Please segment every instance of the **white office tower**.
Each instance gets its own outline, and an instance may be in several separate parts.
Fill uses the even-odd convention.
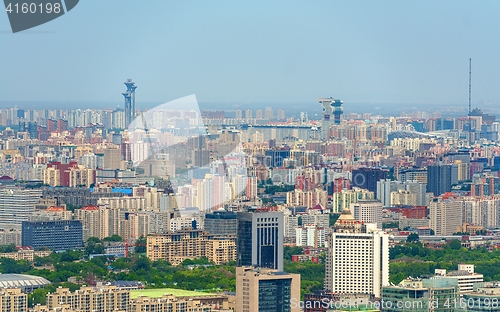
[[[382,286],[389,285],[389,235],[381,230],[376,228],[375,224],[368,224],[355,220],[349,209],[344,209],[335,224],[328,240],[329,244],[326,260],[326,268],[325,289],[333,293],[346,294],[362,294],[371,295],[380,299]]]

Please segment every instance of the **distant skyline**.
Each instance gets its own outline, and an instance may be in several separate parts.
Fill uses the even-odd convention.
[[[195,93],[200,103],[282,103],[316,103],[316,98],[333,96],[348,103],[417,105],[421,104],[466,105],[468,97],[468,60],[472,57],[472,107],[500,105],[500,58],[499,21],[500,2],[434,1],[407,2],[391,1],[366,2],[356,1],[276,1],[268,2],[194,1],[187,2],[108,0],[104,1],[81,1],[74,10],[53,21],[22,33],[11,34],[6,13],[0,13],[0,71],[0,104],[28,102],[39,103],[110,103],[112,107],[123,107],[124,80],[131,77],[137,85],[137,103],[161,103]]]

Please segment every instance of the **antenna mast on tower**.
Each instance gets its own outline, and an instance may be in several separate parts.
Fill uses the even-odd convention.
[[[471,58],[469,58],[469,89],[468,108],[468,122],[469,124],[468,129],[469,141],[469,145],[472,145],[471,126]]]

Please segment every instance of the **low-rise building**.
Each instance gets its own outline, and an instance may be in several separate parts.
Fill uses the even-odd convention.
[[[435,269],[435,275],[443,278],[456,279],[458,282],[458,291],[461,293],[467,293],[473,291],[473,285],[476,283],[483,283],[483,274],[475,273],[474,270],[474,265],[470,264],[458,264],[458,270],[454,271],[451,271],[447,273],[445,269]]]
[[[463,298],[460,302],[461,308],[466,308],[468,312],[498,311],[500,311],[500,282],[487,282],[485,283],[478,283],[474,284],[473,291],[469,293],[464,294]]]
[[[36,251],[31,248],[19,248],[17,251],[13,252],[4,253],[0,253],[0,258],[9,258],[17,261],[21,260],[34,261],[35,256],[40,257],[44,257],[48,256],[53,252],[49,250],[46,250]]]
[[[437,277],[426,279],[406,279],[396,286],[384,286],[382,289],[382,305],[381,310],[389,312],[395,312],[410,311],[417,312],[440,311],[456,311],[453,304],[458,302],[458,285],[457,280]]]

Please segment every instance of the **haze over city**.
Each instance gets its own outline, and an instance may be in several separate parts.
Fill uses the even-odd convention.
[[[409,3],[390,1],[373,2],[351,1],[336,2],[320,1],[305,3],[300,1],[235,3],[231,1],[193,1],[186,3],[155,1],[140,2],[128,1],[81,2],[75,10],[51,22],[17,35],[9,33],[7,15],[0,15],[1,47],[0,104],[6,108],[15,104],[51,107],[86,104],[90,107],[102,107],[102,102],[111,109],[123,104],[119,91],[124,78],[132,78],[141,86],[137,93],[138,107],[149,107],[190,94],[196,94],[200,103],[264,104],[285,103],[313,104],[317,96],[333,96],[353,105],[376,106],[391,105],[467,105],[468,59],[473,58],[473,105],[493,106],[500,103],[498,87],[500,68],[498,31],[500,23],[497,17],[500,5],[497,1],[472,2],[460,1],[422,1]]]

